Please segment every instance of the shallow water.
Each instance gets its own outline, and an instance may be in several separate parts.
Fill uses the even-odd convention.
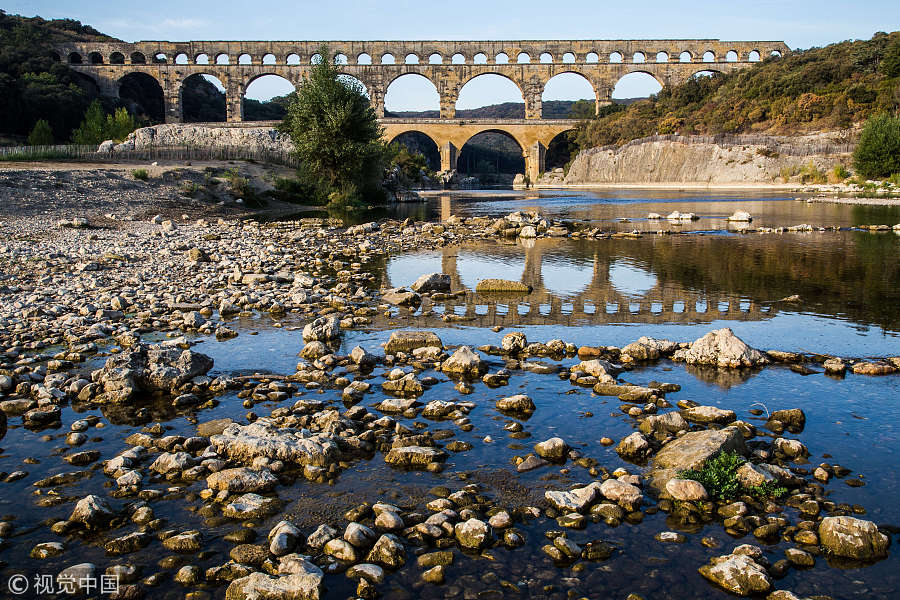
[[[536,290],[527,297],[498,299],[470,293],[465,299],[425,306],[413,315],[396,310],[369,329],[348,332],[338,352],[347,353],[357,344],[378,355],[393,328],[434,329],[445,344],[497,344],[510,329],[525,331],[530,342],[559,338],[577,345],[624,345],[644,335],[687,342],[726,325],[753,347],[858,357],[900,355],[900,235],[853,230],[769,235],[729,233],[722,218],[741,208],[754,214],[754,226],[806,224],[843,227],[900,222],[898,209],[809,204],[776,196],[628,191],[621,193],[459,193],[437,198],[414,208],[439,219],[446,208],[459,216],[493,215],[535,208],[554,216],[595,221],[605,229],[669,229],[683,227],[637,220],[649,212],[695,212],[702,218],[686,226],[710,232],[706,235],[645,236],[639,239],[567,240],[471,244],[389,257],[376,275],[379,287],[408,284],[422,273],[440,271],[451,274],[456,289],[489,277],[523,280]],[[622,412],[617,398],[602,397],[557,377],[516,370],[506,387],[491,389],[479,383],[471,395],[461,396],[450,379],[431,371],[440,381],[421,398],[475,402],[470,418],[475,429],[467,433],[452,423],[394,417],[409,428],[418,420],[474,445],[470,451],[452,454],[443,473],[405,472],[388,467],[380,454],[356,462],[331,485],[299,481],[277,490],[288,516],[307,534],[321,521],[343,527],[342,512],[364,501],[384,500],[422,511],[431,486],[458,487],[476,481],[503,507],[540,503],[544,491],[591,479],[586,470],[569,462],[570,473],[551,466],[517,475],[511,460],[529,452],[533,443],[557,435],[607,469],[641,470],[598,442],[605,435],[617,440],[634,431],[635,421]],[[752,416],[750,409],[804,408],[807,426],[797,437],[810,448],[809,469],[823,461],[851,468],[851,475],[825,485],[830,500],[865,506],[867,520],[900,526],[900,454],[900,377],[800,375],[783,366],[729,372],[691,368],[664,360],[625,372],[621,379],[642,384],[655,380],[681,384],[682,391],[667,396],[671,402],[687,399],[731,409],[766,435],[763,417]],[[517,550],[492,549],[494,560],[457,555],[444,586],[421,586],[414,560],[379,587],[386,598],[499,597],[500,590],[509,598],[622,597],[633,592],[648,598],[731,597],[709,585],[696,571],[701,564],[741,543],[761,544],[772,563],[782,558],[789,543],[762,544],[751,535],[733,540],[716,521],[686,531],[686,544],[663,544],[652,539],[657,532],[682,528],[661,512],[613,529],[600,522],[568,534],[577,543],[603,538],[618,548],[609,560],[560,569],[540,551],[546,530],[559,528],[546,517],[518,525],[529,542]],[[180,564],[163,571],[156,563],[169,553],[155,542],[144,551],[114,561],[104,556],[97,537],[67,539],[64,556],[40,561],[27,557],[33,544],[58,540],[40,523],[68,517],[74,500],[94,492],[104,496],[107,479],[97,465],[75,469],[61,460],[67,428],[30,432],[13,416],[0,453],[0,471],[27,469],[29,477],[0,487],[0,517],[15,516],[16,535],[0,554],[0,587],[12,573],[54,573],[75,562],[130,562],[144,566],[144,575],[166,571],[148,598],[182,598],[186,590],[170,579]],[[229,320],[241,336],[223,343],[204,338],[194,349],[215,358],[213,374],[294,373],[304,320],[265,316]],[[127,447],[123,440],[149,422],[164,421],[172,434],[193,435],[197,423],[227,416],[241,421],[246,413],[235,393],[228,393],[212,409],[177,411],[167,403],[149,403],[150,414],[138,423],[130,410],[63,408],[63,424],[94,413],[104,424],[80,450],[99,449],[106,460]],[[825,594],[837,598],[894,598],[900,586],[900,564],[895,543],[889,558],[866,568],[831,568],[822,556],[810,570],[791,570],[776,586],[803,595]],[[151,487],[172,490],[170,497],[150,503],[169,528],[202,530],[207,557],[186,556],[183,562],[206,568],[224,563],[231,546],[221,536],[242,526],[235,521],[207,520],[196,512],[205,503],[195,495],[206,486],[202,483],[158,483]],[[527,439],[512,439],[503,428],[511,419],[494,410],[494,400],[517,393],[530,394],[538,409],[524,424]],[[37,509],[34,482],[51,474],[85,469],[86,478],[58,488],[69,502]],[[342,575],[329,575],[329,598],[350,597],[355,586]],[[340,389],[298,392],[341,408]],[[375,369],[367,408],[382,398],[379,384],[383,369]],[[258,543],[283,515],[257,522]],[[261,416],[284,403],[263,402],[252,409]],[[469,319],[448,325],[440,317],[451,312]],[[540,361],[559,369],[577,359]],[[844,481],[862,476],[864,487],[849,487]],[[207,589],[216,599],[224,596],[224,585]],[[487,357],[493,371],[504,365],[498,357]],[[704,547],[703,537],[716,538],[719,548]],[[86,372],[103,362],[100,356],[83,366]],[[800,520],[794,508],[783,509],[793,522]],[[25,456],[36,458],[39,464],[22,465]],[[108,538],[135,530],[126,525]],[[781,301],[796,294],[800,301]]]

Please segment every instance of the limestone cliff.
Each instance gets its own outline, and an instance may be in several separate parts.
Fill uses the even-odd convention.
[[[538,181],[538,185],[548,185],[659,184],[744,184],[781,182],[782,169],[797,171],[811,162],[820,171],[828,171],[838,164],[851,165],[850,153],[800,153],[782,154],[764,144],[724,145],[713,143],[686,143],[679,141],[646,141],[627,145],[620,148],[596,148],[579,153],[565,175],[558,169],[545,175]]]
[[[253,127],[236,127],[183,124],[167,124],[137,129],[120,144],[115,145],[106,141],[100,148],[100,152],[136,150],[142,150],[154,147],[191,146],[198,147],[241,147],[252,151],[289,152],[294,149],[289,138],[271,126]]]

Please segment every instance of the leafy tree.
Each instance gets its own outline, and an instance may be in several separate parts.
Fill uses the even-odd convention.
[[[887,77],[900,77],[900,38],[893,41],[887,48],[879,66],[879,70]]]
[[[107,115],[104,127],[103,135],[105,139],[111,139],[119,142],[123,140],[133,131],[137,128],[137,123],[135,119],[124,107],[119,107],[112,115]]]
[[[316,184],[321,194],[330,198],[333,204],[359,204],[363,199],[372,200],[380,194],[385,158],[384,146],[381,141],[382,130],[360,84],[341,80],[336,63],[323,61],[314,66],[308,78],[302,83],[289,103],[281,129],[291,137],[307,180]],[[323,56],[329,56],[328,49],[324,47],[318,51]]]
[[[43,119],[39,119],[30,133],[27,140],[29,146],[45,146],[52,145],[54,142],[53,132],[47,120]]]
[[[854,154],[854,165],[857,172],[866,177],[887,177],[900,172],[900,117],[894,117],[886,113],[881,113],[868,120],[861,134],[860,139]]]
[[[89,106],[81,123],[73,132],[72,136],[72,140],[75,144],[84,145],[97,145],[105,140],[105,133],[106,117],[99,100],[94,100]]]

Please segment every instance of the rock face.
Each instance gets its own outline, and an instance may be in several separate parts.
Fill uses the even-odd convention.
[[[328,341],[337,339],[341,336],[340,323],[336,317],[330,316],[328,317],[321,317],[307,324],[303,330],[302,335],[304,342],[319,341]]]
[[[741,431],[736,427],[728,427],[718,430],[707,430],[687,433],[664,446],[651,460],[651,470],[648,474],[652,484],[659,489],[664,489],[667,482],[683,470],[701,468],[706,461],[723,452],[733,451],[746,455],[747,451]]]
[[[826,517],[820,522],[818,531],[821,545],[829,554],[839,557],[864,561],[878,560],[887,556],[890,539],[887,535],[880,533],[876,525],[872,522],[847,516]]]
[[[203,354],[171,347],[151,346],[141,344],[128,351],[112,356],[107,360],[103,368],[93,373],[91,377],[103,387],[105,400],[116,403],[126,402],[139,393],[163,392],[170,393],[193,378],[207,373],[213,366],[213,359]]]
[[[772,581],[765,569],[750,557],[744,554],[733,554],[712,558],[709,564],[700,567],[699,572],[705,578],[726,590],[740,596],[749,596],[768,592],[772,586]]]
[[[340,458],[340,449],[331,437],[323,434],[310,435],[291,428],[280,428],[267,419],[262,418],[251,424],[244,426],[237,424],[230,425],[219,435],[215,435],[210,438],[210,443],[219,453],[227,456],[231,459],[250,464],[256,457],[266,457],[270,459],[302,465],[326,467]]]
[[[111,148],[112,152],[145,149],[157,146],[225,147],[240,147],[248,149],[289,153],[293,151],[293,144],[288,136],[271,127],[224,128],[187,124],[166,124],[137,129],[126,137],[122,143],[116,144]]]
[[[664,182],[677,183],[696,182],[705,185],[712,183],[771,182],[777,179],[782,168],[797,164],[794,157],[761,152],[766,147],[749,143],[731,146],[690,141],[686,135],[679,141],[632,142],[615,149],[595,148],[580,152],[574,159],[564,178],[564,184],[653,183]],[[847,155],[809,155],[818,170],[828,171],[841,161],[847,161]]]
[[[441,340],[435,333],[427,331],[394,331],[385,345],[385,352],[388,354],[395,354],[399,352],[404,352],[408,353],[418,348],[427,347],[436,347],[441,348],[443,345]]]
[[[692,343],[688,349],[679,350],[674,353],[673,360],[683,361],[689,364],[708,365],[733,368],[748,367],[766,364],[768,360],[761,352],[748,346],[734,334],[729,327],[712,331]]]
[[[414,292],[422,293],[433,292],[451,292],[451,279],[450,275],[438,273],[432,273],[420,276],[410,287]]]

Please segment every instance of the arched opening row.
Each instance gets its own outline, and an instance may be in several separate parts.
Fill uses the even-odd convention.
[[[744,53],[729,49],[724,55],[718,55],[712,50],[701,52],[684,51],[676,56],[665,51],[653,52],[638,51],[628,55],[621,51],[613,51],[607,55],[591,52],[581,55],[570,52],[555,54],[544,52],[533,56],[527,52],[510,55],[504,52],[491,56],[484,52],[477,52],[468,57],[460,52],[445,56],[437,52],[420,56],[415,53],[398,54],[386,53],[376,57],[377,63],[369,53],[361,53],[353,57],[338,51],[333,57],[338,64],[372,65],[377,64],[523,64],[537,63],[550,64],[642,63],[695,62],[759,62],[764,53],[755,49]],[[262,55],[218,53],[199,53],[193,56],[182,52],[170,57],[164,53],[158,53],[152,56],[152,62],[159,64],[192,64],[289,65],[316,64],[322,60],[322,55],[315,53],[305,58],[296,53],[278,56],[270,52]],[[127,56],[118,50],[105,57],[101,52],[93,51],[85,56],[77,52],[68,53],[67,59],[70,64],[147,64],[147,56],[140,52],[134,52]],[[769,55],[777,57],[783,55],[777,50],[772,50]]]

